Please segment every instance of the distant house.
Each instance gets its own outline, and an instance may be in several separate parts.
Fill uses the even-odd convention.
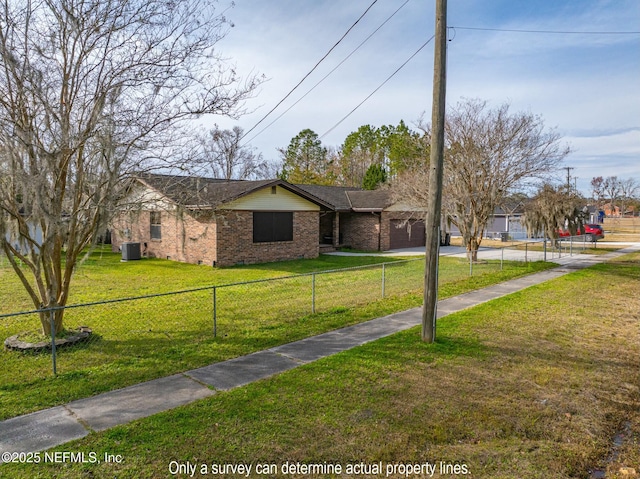
[[[387,191],[364,191],[352,188],[311,185],[294,185],[282,180],[243,181],[180,176],[144,174],[135,178],[129,192],[129,206],[119,212],[112,224],[112,248],[119,251],[125,242],[140,242],[142,255],[192,263],[224,266],[317,257],[321,250],[330,250],[344,246],[366,250],[380,250],[425,244],[423,221],[410,219],[411,213],[393,204]]]
[[[494,209],[494,213],[490,218],[484,232],[484,237],[500,239],[504,235],[512,239],[523,239],[527,237],[526,229],[521,221],[524,214],[524,202],[517,200],[507,200],[500,206]],[[450,233],[454,236],[460,236],[460,231],[452,224]]]
[[[611,204],[613,203],[607,203],[603,206],[603,210],[606,217],[620,217],[621,215],[621,211],[619,206],[613,205]]]
[[[524,205],[520,203],[516,204],[504,205],[495,209],[492,219],[487,232],[487,236],[497,237],[504,233],[506,233],[510,239],[523,239],[527,237],[526,229],[521,221],[524,214]]]
[[[598,224],[602,224],[604,220],[605,214],[603,210],[599,208],[595,205],[586,205],[586,213],[587,217],[586,219],[587,223]]]

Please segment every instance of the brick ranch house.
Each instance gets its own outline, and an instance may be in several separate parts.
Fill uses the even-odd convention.
[[[424,213],[393,202],[390,190],[362,190],[358,188],[314,185],[296,185],[301,189],[331,205],[331,209],[321,211],[319,229],[321,246],[345,247],[369,251],[383,251],[392,249],[425,246]]]
[[[317,257],[321,251],[330,251],[342,246],[365,250],[384,250],[425,244],[424,221],[409,219],[412,213],[391,202],[389,191],[365,191],[353,188],[311,185],[294,185],[282,180],[226,180],[186,176],[144,174],[136,177],[129,190],[128,203],[113,220],[111,230],[113,251],[120,251],[124,242],[139,242],[143,256],[164,258],[183,262],[223,266]]]

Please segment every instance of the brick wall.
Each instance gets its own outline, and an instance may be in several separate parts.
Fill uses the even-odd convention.
[[[395,219],[398,215],[391,214],[388,212],[382,212],[381,217],[381,224],[380,247],[380,251],[385,251],[390,249],[390,223],[391,219]]]
[[[305,258],[316,258],[319,253],[319,213],[315,211],[298,211],[293,213],[293,241],[266,243],[253,243],[253,211],[229,211],[217,214],[217,222],[218,232],[217,243],[218,247],[217,262],[218,266],[226,266],[236,264],[248,264]]]
[[[112,248],[114,252],[120,250],[122,243],[127,241],[140,242],[143,256],[162,258],[191,263],[213,265],[216,260],[216,225],[211,214],[200,214],[196,216],[185,212],[167,211],[162,210],[161,215],[161,239],[152,239],[150,228],[150,211],[144,211],[123,214],[112,222]]]
[[[122,216],[113,222],[112,245],[114,251],[118,251],[124,241],[140,242],[142,255],[149,257],[155,257],[196,264],[227,266],[238,264],[249,264],[303,258],[316,258],[319,253],[319,236],[320,220],[318,212],[294,212],[294,240],[289,242],[253,243],[253,213],[249,211],[232,211],[213,213],[203,213],[197,216],[185,213],[178,215],[162,210],[162,240],[150,239],[150,211],[143,211],[138,213]],[[356,249],[372,251],[390,249],[390,220],[402,219],[408,215],[400,212],[383,212],[382,215],[369,213],[340,213],[338,220],[343,245]]]
[[[413,218],[412,214],[396,211],[384,211],[380,214],[376,213],[340,213],[339,220],[340,233],[343,239],[342,244],[346,247],[362,250],[375,251],[384,251],[390,249],[390,236],[391,220]]]
[[[339,218],[340,224],[340,230],[344,246],[356,249],[374,251],[379,249],[380,214],[370,213],[341,213]]]
[[[141,212],[123,215],[113,221],[112,240],[112,251],[119,251],[123,242],[130,241],[141,243],[141,250],[144,256],[162,258],[189,263],[225,266],[317,257],[319,253],[319,214],[315,211],[299,211],[293,213],[293,241],[268,243],[253,243],[253,213],[249,211],[228,211],[194,216],[186,213],[181,215],[165,211],[161,211],[161,240],[151,239],[150,226],[150,211]]]
[[[217,226],[213,213],[207,212],[206,213],[193,216],[186,216],[180,227],[179,232],[182,236],[175,242],[183,241],[183,256],[181,260],[189,263],[204,264],[211,266],[217,262]]]

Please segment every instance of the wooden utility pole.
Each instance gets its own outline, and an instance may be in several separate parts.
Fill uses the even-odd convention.
[[[567,170],[567,189],[569,190],[571,189],[570,176],[570,170],[574,169],[574,167],[566,167],[562,168]]]
[[[435,341],[436,331],[437,297],[440,236],[443,172],[444,131],[446,96],[446,57],[447,35],[447,0],[436,0],[434,71],[430,167],[429,184],[429,201],[426,219],[426,259],[424,285],[424,299],[422,319],[422,340],[431,343]]]

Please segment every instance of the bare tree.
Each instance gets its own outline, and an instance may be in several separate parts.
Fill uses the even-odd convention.
[[[184,137],[178,129],[195,116],[207,113],[235,115],[256,84],[256,79],[240,82],[232,66],[220,58],[214,46],[226,33],[226,19],[214,9],[215,2],[207,0],[45,0],[40,2],[5,0],[0,7],[0,171],[0,244],[36,308],[58,307],[67,304],[74,267],[105,226],[123,195],[124,179],[133,171],[175,166],[174,154]],[[63,310],[55,314],[55,332],[63,330]],[[43,313],[41,320],[44,334],[51,334],[50,324]]]
[[[602,200],[604,196],[604,178],[601,176],[597,177],[593,177],[591,181],[591,188],[593,199],[596,203],[596,208],[600,209]]]
[[[555,131],[545,131],[543,119],[530,113],[510,113],[508,103],[491,110],[483,100],[463,100],[447,113],[447,146],[445,157],[443,208],[451,223],[458,227],[469,254],[475,260],[487,225],[496,208],[511,191],[528,179],[546,177],[553,171],[569,152],[569,148],[560,144],[560,135]]]
[[[616,215],[615,214],[615,203],[618,198],[620,194],[620,180],[615,176],[611,176],[604,179],[603,186],[603,190],[606,196],[610,201],[610,211],[612,216]]]
[[[256,153],[254,148],[241,144],[244,132],[240,126],[234,126],[231,130],[221,129],[216,125],[214,128],[199,136],[200,156],[198,164],[203,167],[216,178],[229,179],[254,179],[265,178],[265,174],[269,174],[269,168],[261,153]]]
[[[443,214],[446,222],[458,227],[471,259],[475,260],[487,225],[495,210],[513,190],[523,185],[526,180],[547,177],[570,151],[568,147],[561,145],[559,134],[553,130],[545,131],[543,119],[529,113],[510,113],[508,103],[491,110],[483,100],[463,100],[447,111],[445,139],[443,202]],[[408,170],[394,179],[393,186],[395,200],[406,202],[417,208],[425,208],[428,191],[428,173],[423,167],[416,170]],[[429,125],[420,125],[422,131],[429,132]]]
[[[640,184],[633,178],[627,178],[629,179],[620,180],[619,183],[620,194],[621,212],[622,216],[624,216],[629,202],[633,200],[640,191]]]

